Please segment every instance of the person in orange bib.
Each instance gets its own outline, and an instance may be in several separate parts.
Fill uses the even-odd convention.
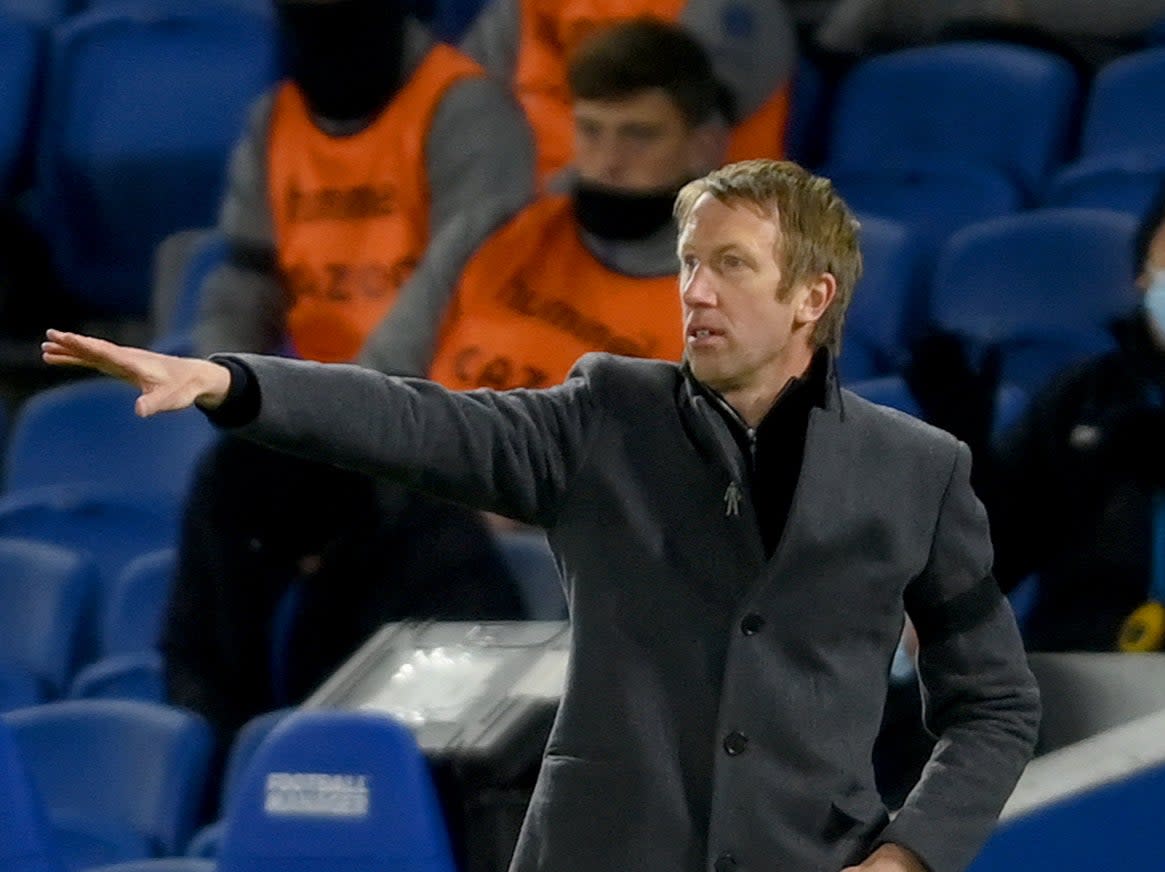
[[[730,160],[783,156],[790,97],[790,83],[796,60],[796,35],[793,19],[782,0],[490,0],[463,39],[461,47],[503,81],[510,82],[536,135],[539,179],[546,180],[572,161],[571,91],[567,80],[570,57],[585,38],[605,26],[643,16],[680,24],[702,44],[719,79],[728,87],[740,111],[725,157]]]
[[[569,68],[577,155],[564,193],[543,195],[502,226],[465,259],[445,249],[446,239],[436,239],[430,260],[403,289],[400,302],[361,357],[362,363],[387,372],[423,374],[453,389],[543,387],[561,382],[577,357],[591,350],[678,361],[683,354],[683,340],[670,326],[678,315],[676,231],[671,209],[678,187],[720,163],[727,137],[725,93],[700,45],[679,26],[645,17],[605,29],[582,43]]]
[[[233,156],[219,228],[229,242],[229,257],[205,283],[194,343],[200,355],[223,351],[288,352],[296,356],[327,362],[351,361],[394,302],[399,288],[420,262],[432,237],[452,223],[470,246],[532,194],[534,153],[530,132],[511,96],[476,63],[458,50],[435,41],[421,25],[405,15],[398,0],[277,0],[276,8],[291,75],[255,105],[249,125]]]

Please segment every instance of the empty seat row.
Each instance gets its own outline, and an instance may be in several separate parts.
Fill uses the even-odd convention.
[[[230,789],[215,864],[200,859],[139,861],[181,854],[193,832],[210,759],[210,729],[196,716],[163,706],[119,701],[53,703],[0,716],[0,805],[6,809],[0,824],[0,863],[9,872],[56,872],[122,861],[121,870],[205,869],[232,870],[346,870],[407,869],[413,872],[454,872],[453,852],[426,761],[410,731],[387,715],[375,712],[303,711],[266,716],[252,723],[234,744],[226,787]]]
[[[1140,214],[1165,176],[1165,48],[1148,49],[1105,65],[1085,95],[1070,63],[1055,55],[1022,45],[965,42],[903,50],[860,62],[843,80],[837,94],[822,172],[833,179],[844,197],[859,211],[902,221],[916,228],[934,252],[951,233],[968,224],[1037,205],[1103,207]]]

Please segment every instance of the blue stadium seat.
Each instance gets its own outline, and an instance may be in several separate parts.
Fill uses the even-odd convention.
[[[1070,64],[1059,56],[1021,45],[984,42],[958,42],[902,50],[863,61],[848,74],[837,93],[827,166],[830,171],[868,169],[883,165],[893,168],[909,168],[917,159],[940,158],[957,160],[997,170],[1029,198],[1041,193],[1053,168],[1064,159],[1078,96],[1077,78]]]
[[[1096,76],[1085,111],[1079,159],[1058,173],[1045,202],[1054,206],[1106,207],[1129,211],[1139,216],[1165,176],[1165,46],[1124,56],[1105,65]]]
[[[101,652],[103,656],[157,650],[176,567],[177,555],[173,547],[144,554],[127,564],[115,583],[105,604],[101,635]]]
[[[842,353],[838,361],[839,372],[845,381],[871,378],[896,371],[900,367],[902,353],[910,328],[911,319],[917,317],[912,310],[918,305],[917,292],[920,275],[921,252],[918,241],[908,228],[898,223],[870,217],[861,217],[860,243],[863,259],[863,271],[847,314]]]
[[[1165,47],[1158,47],[1126,55],[1107,64],[1099,71],[1094,81],[1085,111],[1080,151],[1084,157],[1133,153],[1144,150],[1160,151],[1165,127]]]
[[[1154,195],[1165,183],[1165,146],[1156,154],[1107,155],[1082,160],[1066,168],[1056,176],[1046,198],[1046,206],[1058,208],[1102,208],[1126,212],[1139,218],[1148,210]]]
[[[56,839],[71,866],[82,866],[180,853],[193,829],[202,797],[213,742],[210,727],[199,717],[175,708],[125,700],[69,700],[4,714],[44,802],[57,834]]]
[[[789,158],[805,166],[816,166],[820,161],[824,143],[828,105],[828,86],[822,73],[812,60],[803,55],[798,58],[794,77],[789,116],[785,137],[785,152]]]
[[[78,11],[79,3],[74,0],[0,0],[0,13],[17,20],[30,24],[39,29],[48,29],[59,25],[64,19]]]
[[[935,272],[929,316],[936,327],[965,336],[976,349],[996,344],[1002,350],[1002,379],[1033,394],[1056,372],[1082,357],[1112,347],[1106,324],[1137,303],[1132,281],[1131,239],[1137,222],[1130,215],[1104,210],[1039,210],[980,223],[958,232],[945,247]]]
[[[0,196],[13,194],[22,159],[28,155],[29,138],[32,128],[34,99],[37,93],[42,60],[42,42],[36,28],[29,23],[17,20],[4,13],[4,7],[0,5]]]
[[[44,701],[44,687],[30,669],[22,665],[0,659],[0,712],[37,704]]]
[[[18,411],[13,422],[5,462],[5,491],[9,496],[19,491],[50,486],[101,485],[132,493],[158,493],[183,497],[196,460],[215,437],[215,430],[200,412],[192,409],[143,421],[133,413],[137,389],[111,378],[92,378],[43,390],[31,397]]]
[[[231,744],[226,763],[219,803],[221,813],[226,815],[239,795],[244,775],[254,755],[273,728],[292,712],[292,708],[282,708],[253,717],[239,731]],[[225,824],[225,820],[221,819],[200,829],[191,840],[186,852],[189,857],[211,858],[217,855]]]
[[[153,247],[175,229],[212,224],[222,195],[229,150],[243,128],[249,103],[277,78],[276,36],[270,16],[209,4],[136,4],[108,7],[76,16],[53,33],[42,137],[38,150],[39,204],[57,266],[70,292],[102,314],[113,316],[145,316],[149,302],[149,268]]]
[[[7,725],[0,718],[0,809],[4,809],[0,817],[0,867],[7,872],[64,872],[64,867],[52,846],[52,836],[41,798],[37,793],[21,757],[19,749]]]
[[[90,653],[96,657],[102,618],[108,596],[124,567],[140,555],[176,545],[178,535],[180,505],[177,497],[154,493],[127,494],[116,488],[59,486],[34,489],[0,499],[0,536],[22,538],[66,547],[92,560],[98,570],[100,598],[95,605],[100,611],[93,616]]]
[[[71,684],[68,695],[72,699],[118,698],[160,703],[165,700],[164,665],[158,647],[177,555],[172,547],[143,554],[129,562],[118,575],[103,602],[99,642],[99,659],[80,670]]]
[[[1160,816],[1165,803],[1165,764],[1156,763],[1089,789],[1073,792],[1006,821],[998,827],[968,872],[1003,872],[1010,869],[1028,872],[1081,872],[1100,869],[1141,870],[1157,869],[1161,867]]]
[[[409,730],[384,713],[323,710],[295,711],[276,726],[258,748],[244,774],[237,801],[230,807],[218,861],[218,872],[297,872],[309,868],[316,872],[454,872],[451,847],[427,763]]]
[[[61,696],[75,671],[92,649],[92,640],[87,638],[95,611],[98,586],[97,573],[92,563],[73,551],[49,544],[0,538],[0,661],[28,670],[36,680],[41,698],[48,699]]]
[[[560,578],[555,561],[544,534],[539,531],[501,531],[494,536],[500,552],[518,586],[527,618],[533,620],[561,620],[567,617],[567,606]]]
[[[139,651],[105,656],[80,670],[75,677],[69,689],[68,699],[128,699],[154,703],[165,703],[164,661],[159,651]]]
[[[970,163],[962,159],[916,157],[895,165],[885,164],[875,167],[853,167],[827,170],[836,188],[852,209],[861,214],[901,223],[911,231],[920,245],[924,270],[931,264],[939,249],[954,232],[970,224],[1019,211],[1025,204],[1021,192],[1004,174],[994,167]]]

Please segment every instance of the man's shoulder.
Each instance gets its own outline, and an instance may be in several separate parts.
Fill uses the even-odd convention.
[[[908,450],[920,450],[929,453],[954,451],[958,444],[958,439],[950,433],[905,412],[873,402],[847,389],[842,389],[845,415],[856,428],[879,440],[897,444]]]
[[[580,357],[571,370],[568,378],[580,378],[588,382],[598,394],[608,396],[612,399],[623,398],[640,401],[654,394],[671,396],[682,377],[682,372],[678,363],[661,360],[631,357],[602,352],[590,352]]]

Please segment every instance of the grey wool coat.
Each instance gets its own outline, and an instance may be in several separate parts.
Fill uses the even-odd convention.
[[[360,368],[241,356],[262,392],[259,416],[236,432],[279,448],[382,475],[546,528],[563,577],[571,612],[573,647],[565,691],[511,868],[513,872],[663,872],[836,872],[887,840],[908,846],[935,872],[958,872],[975,856],[1032,752],[1040,705],[1010,610],[990,575],[992,557],[985,514],[969,485],[970,452],[951,436],[832,385],[825,405],[811,411],[802,468],[783,538],[767,561],[748,492],[699,392],[677,364],[588,354],[564,384],[542,391],[451,393],[428,381],[392,378]],[[885,697],[888,668],[908,610],[918,629],[927,714],[939,742],[919,784],[891,823],[875,789],[870,756]]]

